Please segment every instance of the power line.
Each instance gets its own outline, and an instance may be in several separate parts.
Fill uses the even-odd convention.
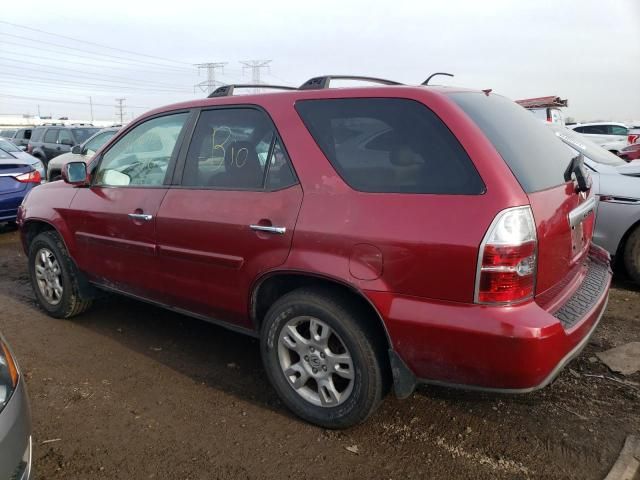
[[[194,65],[198,68],[198,72],[202,69],[206,69],[207,73],[207,80],[194,85],[194,90],[196,86],[209,94],[211,94],[217,86],[222,83],[216,81],[216,71],[220,70],[222,73],[227,62],[213,62],[209,63],[198,64]]]
[[[71,104],[86,105],[86,102],[75,101],[69,100],[57,100],[48,98],[25,96],[10,95],[4,94],[0,94],[0,97],[4,97],[16,99],[32,100],[37,101],[53,103],[66,103]],[[135,106],[127,105],[127,108],[132,109],[150,109],[155,107],[143,106]],[[110,104],[97,103],[93,102],[93,106],[114,107]]]
[[[124,57],[97,52],[94,52],[83,49],[68,46],[55,43],[42,41],[40,40],[22,36],[0,32],[0,35],[7,36],[36,43],[41,43],[49,46],[77,51],[90,54],[101,57],[105,57],[114,58],[122,60],[126,60],[129,62],[134,62],[137,64],[146,64],[170,70],[179,70],[179,67],[173,67],[153,62],[142,60],[132,59]],[[37,46],[40,50],[41,47]]]
[[[29,54],[22,52],[17,52],[3,51],[3,55],[13,55],[21,58],[25,57],[43,59],[53,61],[57,63],[66,63],[82,65],[97,68],[121,69],[128,72],[147,73],[153,73],[157,75],[154,71],[154,67],[148,67],[144,70],[131,70],[129,67],[133,65],[120,62],[115,62],[111,60],[97,60],[92,58],[71,53],[58,52],[53,50],[38,47],[38,50],[50,51],[59,55],[73,56],[73,58],[86,58],[91,60],[109,63],[118,63],[119,65],[102,65],[94,63],[81,62],[60,58],[54,58]],[[159,74],[166,75],[184,75],[186,72],[172,71],[166,71],[156,70]],[[27,46],[18,43],[3,41],[2,44],[8,44],[23,47]],[[121,64],[125,66],[119,66]]]
[[[73,85],[116,89],[120,89],[149,92],[149,91],[171,93],[186,93],[186,91],[175,89],[170,89],[153,87],[147,88],[139,86],[113,84],[113,82],[106,83],[98,83],[80,82],[65,80],[61,78],[55,78],[29,75],[28,77],[25,77],[10,73],[4,73],[4,70],[0,75],[21,80],[21,82],[28,82],[32,80],[44,80],[49,84],[54,84],[59,83]],[[14,68],[12,67],[3,67],[6,68]]]
[[[179,86],[155,82],[150,82],[143,80],[138,80],[121,77],[117,77],[95,73],[86,73],[80,70],[64,68],[65,69],[52,70],[45,68],[41,68],[48,66],[33,62],[13,60],[0,57],[0,59],[7,61],[16,62],[21,64],[17,66],[9,65],[5,65],[6,67],[14,69],[32,71],[64,76],[68,72],[75,72],[72,76],[73,78],[82,77],[92,80],[99,80],[112,78],[124,84],[137,83],[141,83],[145,85],[153,85],[179,91],[184,91]],[[35,65],[41,67],[36,69],[22,66],[22,64]]]
[[[146,54],[139,53],[115,47],[108,46],[93,42],[50,32],[9,22],[0,20],[0,23],[9,25],[18,28],[20,28],[37,32],[82,43],[112,50],[144,57],[157,59],[184,65],[190,65],[188,63],[162,57]]]

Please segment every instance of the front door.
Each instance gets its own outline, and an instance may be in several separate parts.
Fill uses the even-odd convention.
[[[72,203],[68,215],[74,231],[77,248],[76,260],[80,269],[87,273],[92,281],[119,290],[146,298],[158,300],[157,261],[155,238],[158,209],[167,191],[166,182],[177,151],[181,131],[189,113],[178,113],[152,118],[136,126],[115,142],[102,156],[94,173],[91,188],[80,188]]]
[[[247,312],[251,285],[258,275],[286,262],[298,213],[302,200],[302,193],[283,146],[270,119],[263,111],[253,108],[226,108],[203,111],[200,115],[189,148],[181,160],[185,168],[176,171],[176,186],[170,188],[161,205],[156,225],[159,261],[166,297],[176,307],[211,318],[223,320],[250,328]]]

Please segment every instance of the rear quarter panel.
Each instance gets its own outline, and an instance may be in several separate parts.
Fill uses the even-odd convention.
[[[366,96],[408,98],[422,102],[441,118],[458,139],[473,161],[486,186],[486,194],[470,196],[362,193],[352,190],[338,175],[315,142],[295,110],[293,101],[281,102],[277,95],[266,96],[262,104],[275,120],[304,190],[304,199],[294,236],[291,253],[283,269],[310,271],[347,281],[360,289],[399,292],[409,295],[472,303],[478,247],[491,221],[499,211],[510,206],[528,204],[528,199],[499,155],[473,122],[454,104],[443,95],[427,90],[388,88],[367,90]],[[355,245],[372,245],[381,252],[381,276],[365,280],[352,276],[353,271],[367,269],[367,265],[349,266]],[[331,91],[313,91],[295,96],[299,99],[354,96],[336,89]]]

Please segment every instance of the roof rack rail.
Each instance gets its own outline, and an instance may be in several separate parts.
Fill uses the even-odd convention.
[[[436,72],[432,74],[420,85],[428,85],[430,80],[435,76],[443,75],[445,76],[454,77],[454,75],[450,73],[444,72]]]
[[[279,85],[257,84],[232,84],[219,87],[210,94],[209,94],[207,98],[223,97],[228,96],[232,96],[235,89],[242,88],[264,88],[286,90],[297,90],[297,88],[295,87]]]
[[[324,89],[329,88],[330,82],[335,79],[340,80],[356,80],[365,81],[387,85],[402,85],[402,83],[390,80],[373,77],[346,75],[329,75],[325,76],[314,77],[308,80],[299,87],[300,90]]]

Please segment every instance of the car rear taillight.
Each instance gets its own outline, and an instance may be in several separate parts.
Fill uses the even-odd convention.
[[[628,144],[633,144],[637,142],[640,138],[640,134],[629,134],[628,137]]]
[[[36,170],[35,170],[13,177],[18,181],[24,183],[35,183],[40,184],[42,180],[40,172]]]
[[[537,260],[537,240],[535,223],[531,208],[527,206],[508,208],[502,211],[495,217],[480,246],[476,279],[475,302],[483,304],[511,304],[531,299],[534,294]]]

